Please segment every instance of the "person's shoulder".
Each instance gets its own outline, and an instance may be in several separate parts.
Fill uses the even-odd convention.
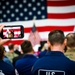
[[[75,50],[66,50],[68,51],[64,53],[65,55],[66,56],[70,59],[75,61]]]

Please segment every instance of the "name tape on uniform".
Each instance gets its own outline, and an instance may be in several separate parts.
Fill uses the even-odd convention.
[[[38,70],[38,75],[65,75],[65,72],[64,71],[54,70],[47,70],[42,69]]]

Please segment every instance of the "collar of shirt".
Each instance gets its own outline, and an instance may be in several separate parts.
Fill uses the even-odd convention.
[[[46,55],[53,56],[63,56],[64,54],[62,52],[58,51],[50,51],[49,53],[48,51]]]

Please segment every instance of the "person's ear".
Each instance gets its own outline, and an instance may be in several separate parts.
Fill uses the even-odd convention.
[[[47,41],[48,47],[52,46],[51,45],[49,41]]]

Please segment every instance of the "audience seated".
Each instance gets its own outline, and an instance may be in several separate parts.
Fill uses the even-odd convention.
[[[50,32],[48,36],[48,44],[51,50],[50,52],[46,52],[48,53],[43,57],[41,58],[37,61],[36,62],[33,66],[32,71],[33,75],[75,75],[75,62],[71,60],[64,55],[64,49],[66,45],[66,41],[67,42],[64,35],[63,31],[59,30],[54,30]]]
[[[38,59],[34,54],[34,52],[31,42],[27,40],[26,40],[22,42],[21,47],[22,50],[24,54],[24,57],[20,59],[17,61],[16,62],[15,67],[19,73],[19,75],[32,75],[31,70],[33,65]]]
[[[67,51],[65,53],[66,56],[72,60],[74,60],[75,62],[75,33],[70,33],[66,35],[67,43],[66,48],[67,46]]]
[[[3,61],[4,55],[4,48],[1,44],[0,47],[0,72],[1,70],[2,74],[7,75],[16,75],[15,72],[15,68],[11,65]]]
[[[9,48],[9,52],[6,53],[6,55],[9,59],[11,62],[12,63],[13,62],[13,58],[19,55],[15,53],[14,50],[14,44],[13,43],[9,43],[8,48]]]

